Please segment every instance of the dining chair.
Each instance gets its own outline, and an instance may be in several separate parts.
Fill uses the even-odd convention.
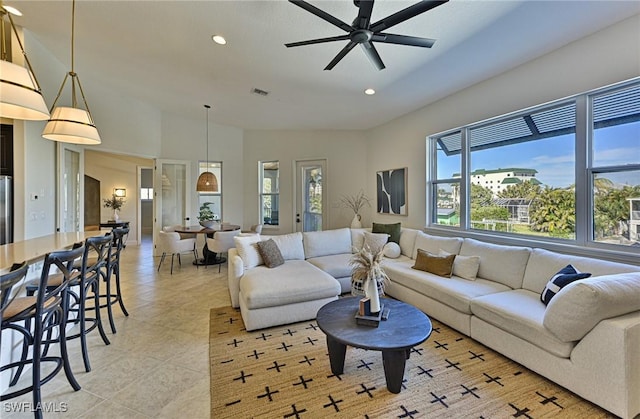
[[[160,261],[157,270],[159,271],[162,264],[167,254],[171,254],[171,275],[173,271],[174,259],[176,255],[179,263],[181,266],[181,259],[180,255],[183,253],[192,253],[197,261],[196,242],[195,238],[180,239],[180,233],[174,232],[160,231],[158,238],[158,247],[162,253]]]
[[[86,247],[81,246],[74,249],[48,253],[45,257],[39,283],[39,292],[34,296],[16,297],[5,307],[1,330],[12,330],[23,335],[22,353],[20,360],[8,363],[0,367],[0,371],[18,369],[10,383],[10,387],[15,386],[25,367],[30,367],[32,376],[28,386],[0,395],[0,402],[32,392],[34,418],[42,418],[41,386],[53,379],[63,369],[67,380],[75,391],[82,389],[72,373],[66,342],[66,330],[67,320],[66,311],[69,283],[80,274],[73,266],[75,260],[83,256]],[[59,285],[52,289],[47,286],[50,277],[56,270],[62,273],[63,277]],[[53,355],[47,353],[50,344],[58,344],[60,353]],[[42,363],[53,363],[53,369],[42,369]],[[31,348],[31,358],[29,358],[29,348]]]
[[[240,230],[232,230],[228,231],[216,231],[212,238],[207,237],[206,241],[209,251],[216,253],[218,259],[220,254],[226,254],[228,250],[235,247],[235,243],[233,238],[241,233]],[[219,268],[219,273],[221,270],[221,266],[224,261],[220,261],[218,264]]]

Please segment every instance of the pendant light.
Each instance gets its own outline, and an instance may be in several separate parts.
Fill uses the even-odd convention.
[[[218,192],[218,182],[216,177],[213,173],[209,171],[209,162],[208,158],[209,154],[208,152],[209,148],[209,113],[210,105],[203,105],[206,109],[206,159],[207,157],[206,171],[199,175],[196,187],[196,191],[201,192]]]
[[[0,0],[0,85],[0,117],[18,120],[45,120],[49,118],[49,111],[42,95],[41,90],[25,51],[12,18],[11,14],[21,15],[17,10],[3,6]],[[24,59],[26,66],[18,65],[9,61],[7,44],[11,45],[11,33],[7,38],[5,30],[5,14],[8,18],[12,31],[16,38]]]
[[[75,0],[72,1],[71,51],[71,70],[66,74],[53,104],[50,118],[44,129],[42,136],[47,139],[56,141],[79,144],[92,145],[100,144],[101,140],[91,114],[78,76],[74,69],[74,50],[75,28]],[[56,106],[67,80],[71,76],[71,107]],[[76,95],[76,84],[84,104],[84,109],[78,107]]]

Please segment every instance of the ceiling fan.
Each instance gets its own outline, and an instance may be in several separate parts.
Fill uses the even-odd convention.
[[[436,41],[433,39],[385,33],[383,31],[445,3],[450,0],[436,1],[424,0],[386,17],[374,23],[370,23],[374,0],[354,0],[354,5],[359,8],[358,15],[350,25],[303,0],[288,0],[292,3],[349,33],[343,35],[284,44],[288,47],[293,47],[330,42],[348,40],[347,44],[323,70],[331,70],[359,43],[368,58],[379,71],[386,67],[373,44],[375,42],[431,48]]]

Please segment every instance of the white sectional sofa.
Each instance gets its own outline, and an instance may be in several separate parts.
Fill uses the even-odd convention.
[[[417,307],[429,315],[623,418],[633,418],[640,413],[640,266],[630,265],[561,254],[537,248],[497,245],[466,238],[432,236],[417,230],[403,228],[399,240],[401,256],[385,260],[385,270],[391,280],[386,289],[387,294]],[[350,259],[352,250],[363,244],[364,229],[344,229],[272,237],[282,252],[286,263],[275,268],[266,268],[252,252],[253,244],[229,251],[229,286],[233,307],[240,307],[246,329],[251,330],[315,318],[318,308],[350,289]],[[454,275],[447,278],[413,268],[418,248],[437,255],[440,251],[480,260],[474,280]],[[569,263],[581,272],[590,272],[592,276],[566,286],[545,306],[539,298],[549,279]],[[268,240],[265,236],[248,240]]]

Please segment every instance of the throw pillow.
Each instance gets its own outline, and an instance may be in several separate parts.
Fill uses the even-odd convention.
[[[567,265],[553,276],[548,282],[541,294],[540,299],[546,305],[548,305],[552,298],[565,286],[577,280],[584,279],[590,277],[592,273],[581,273],[571,265]]]
[[[399,244],[400,237],[401,231],[401,223],[387,224],[383,224],[373,223],[372,228],[372,233],[385,233],[389,235],[389,242],[393,242]]]
[[[476,279],[480,264],[480,256],[469,256],[455,255],[453,266],[453,275],[472,281]],[[441,249],[438,254],[440,256],[447,256],[451,254]]]
[[[383,250],[383,254],[385,257],[394,259],[400,257],[401,253],[401,249],[399,245],[393,242],[389,242],[384,245]]]
[[[245,269],[252,268],[264,264],[255,244],[261,241],[261,236],[257,235],[241,236],[235,236],[234,239],[235,246],[239,255],[243,262]]]
[[[369,250],[372,254],[376,254],[380,252],[383,248],[389,239],[389,235],[385,233],[370,233],[366,231],[364,233],[364,240],[363,247]]]
[[[453,263],[456,255],[442,256],[437,256],[418,248],[417,253],[417,257],[413,269],[421,270],[440,276],[451,278]]]
[[[303,243],[303,235],[299,232],[282,235],[277,235],[271,237],[280,250],[284,260],[304,260],[305,258]]]
[[[269,268],[274,268],[283,264],[284,264],[284,259],[282,254],[277,244],[273,239],[268,239],[270,240],[262,241],[257,243],[257,248],[259,253],[263,260],[265,265]]]

